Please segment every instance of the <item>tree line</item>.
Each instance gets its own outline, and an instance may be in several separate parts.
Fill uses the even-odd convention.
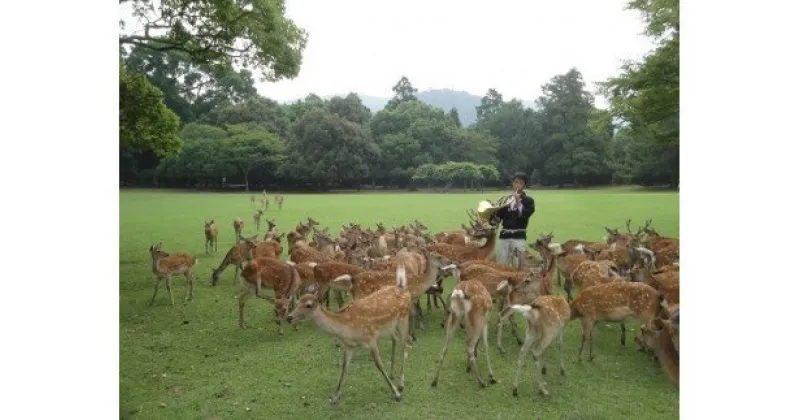
[[[257,94],[251,70],[234,70],[234,64],[244,62],[270,80],[297,76],[306,34],[272,7],[283,2],[253,2],[253,8],[238,18],[221,13],[229,2],[221,0],[209,3],[220,10],[201,8],[193,13],[210,13],[204,24],[247,34],[258,39],[270,35],[286,44],[270,42],[238,55],[225,45],[226,37],[199,48],[193,38],[168,32],[144,38],[120,35],[120,184],[180,188],[217,188],[232,184],[251,189],[283,189],[320,190],[382,186],[404,188],[481,188],[506,184],[515,171],[528,173],[530,182],[547,186],[627,184],[676,186],[679,182],[678,77],[678,1],[633,0],[628,6],[643,13],[649,35],[659,40],[658,47],[638,63],[626,63],[618,76],[603,83],[599,92],[610,100],[609,110],[598,109],[578,69],[570,69],[546,82],[533,109],[514,99],[506,101],[501,93],[490,88],[476,108],[477,121],[463,128],[455,108],[448,111],[420,101],[410,80],[402,76],[393,88],[394,96],[382,110],[372,113],[355,93],[324,99],[314,94],[285,105]],[[171,21],[192,19],[191,9],[161,10]],[[282,25],[263,25],[265,18],[282,20]]]

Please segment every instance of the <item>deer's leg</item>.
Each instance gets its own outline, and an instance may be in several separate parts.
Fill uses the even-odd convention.
[[[565,373],[564,354],[562,350],[563,346],[564,331],[564,327],[562,326],[558,334],[558,348],[560,368],[560,373],[562,376],[566,374]]]
[[[400,364],[400,378],[399,382],[398,389],[401,393],[404,389],[404,369],[405,363],[407,359],[409,346],[406,343],[406,338],[408,334],[408,329],[403,327],[409,323],[406,323],[401,320],[398,325],[398,339],[402,346],[403,350],[403,358]],[[395,350],[393,346],[393,359]],[[394,369],[392,366],[392,372]]]
[[[496,340],[498,349],[501,354],[505,354],[506,351],[502,343],[502,333],[504,321],[505,317],[502,311],[497,312]]]
[[[444,345],[440,355],[440,359],[437,367],[435,375],[431,384],[432,387],[437,387],[439,375],[448,349],[449,344],[453,337],[457,322],[455,314],[451,312],[448,317],[446,323],[446,333]]]
[[[187,282],[187,294],[185,300],[187,301],[191,301],[193,297],[193,285],[194,277],[192,273],[188,271],[185,275]]]
[[[624,346],[625,346],[626,342],[626,326],[624,322],[620,324],[621,326],[621,345]]]
[[[339,309],[341,309],[342,308],[344,304],[343,299],[342,292],[338,290],[336,290],[334,291],[335,295],[335,299]]]
[[[467,335],[467,341],[468,371],[472,369],[478,382],[481,387],[486,387],[487,383],[482,379],[477,366],[476,359],[476,351],[477,343],[481,335],[482,328],[478,327],[476,322],[472,322],[475,320],[471,320],[468,324],[469,324]],[[468,316],[472,314],[468,314]]]
[[[565,278],[564,286],[563,287],[567,295],[567,301],[569,304],[572,300],[571,292],[572,290],[573,284],[570,278]]]
[[[155,280],[154,286],[154,290],[153,295],[150,302],[150,306],[152,306],[156,297],[159,286],[162,279],[162,277],[161,276],[157,276]]]
[[[240,291],[238,296],[239,316],[239,324],[240,328],[245,328],[244,315],[243,315],[245,303],[252,295],[249,289],[243,286]]]
[[[545,383],[541,377],[545,374],[542,370],[542,365],[543,353],[546,348],[545,343],[544,336],[539,341],[534,349],[533,348],[532,354],[534,362],[534,382],[538,389],[540,394],[545,396],[549,395],[548,391],[544,388]],[[541,371],[542,371],[542,375],[536,375]]]
[[[340,397],[344,381],[344,378],[355,350],[355,347],[348,346],[344,346],[343,358],[342,363],[342,367],[338,384],[336,389],[331,399],[332,405],[337,405]]]
[[[593,321],[590,325],[590,328],[588,332],[589,354],[589,361],[591,361],[594,359],[593,350],[593,335],[595,324],[594,319]]]
[[[426,308],[429,312],[430,311],[432,307],[431,300],[431,295],[428,293],[426,293]],[[438,302],[436,306],[438,309]],[[434,298],[434,302],[436,302],[435,300]]]
[[[491,365],[488,343],[488,322],[484,321],[484,325],[482,329],[482,339],[484,350],[486,354],[488,374],[488,380],[489,384],[493,384],[497,383],[493,375],[493,371]]]
[[[533,343],[535,336],[528,331],[526,333],[526,338],[520,350],[517,362],[517,369],[514,381],[512,387],[512,393],[514,397],[518,396],[518,390],[519,378],[522,371],[524,367],[526,357]]]
[[[172,281],[172,277],[171,275],[167,275],[166,278],[166,286],[169,293],[171,304],[174,305],[174,300],[171,285]]]
[[[373,341],[370,344],[370,352],[374,362],[376,366],[383,376],[387,383],[390,387],[394,395],[396,401],[400,401],[402,397],[400,393],[397,388],[391,380],[385,370],[381,360],[378,348],[377,343]]]
[[[584,346],[588,336],[590,335],[594,325],[594,318],[584,316],[582,320],[582,338],[578,356],[578,362],[582,362],[582,354]]]

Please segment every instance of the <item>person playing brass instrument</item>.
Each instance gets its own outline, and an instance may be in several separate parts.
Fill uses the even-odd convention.
[[[499,234],[499,247],[496,251],[496,258],[498,263],[512,265],[512,249],[516,248],[524,251],[528,248],[526,243],[527,239],[526,231],[528,224],[530,218],[535,211],[535,203],[533,198],[525,193],[524,189],[527,184],[527,176],[523,173],[519,172],[514,175],[512,183],[513,191],[512,195],[507,198],[506,205],[495,213],[495,222],[502,222],[502,227]]]

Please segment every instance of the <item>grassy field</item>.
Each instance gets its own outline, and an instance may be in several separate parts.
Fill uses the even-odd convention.
[[[471,374],[465,373],[464,335],[460,330],[451,344],[437,389],[429,386],[444,340],[441,309],[432,309],[406,363],[406,385],[402,402],[395,402],[366,350],[359,350],[353,359],[338,408],[328,402],[338,380],[341,357],[331,338],[309,321],[300,324],[299,332],[287,327],[284,336],[278,335],[270,303],[250,298],[244,313],[249,329],[238,329],[234,268],[226,270],[218,287],[208,286],[211,270],[218,265],[234,241],[232,218],[241,217],[246,221],[245,234],[255,234],[249,195],[138,191],[120,191],[120,414],[122,418],[206,419],[211,418],[476,418],[657,419],[678,417],[678,390],[670,384],[660,367],[634,348],[633,335],[639,325],[629,325],[628,346],[619,346],[619,326],[599,323],[595,335],[595,361],[578,364],[576,358],[580,341],[580,322],[569,323],[565,338],[566,376],[558,375],[556,346],[547,351],[549,398],[534,394],[532,363],[527,362],[520,384],[520,398],[511,397],[511,389],[519,347],[508,330],[503,336],[507,354],[500,354],[492,343],[495,329],[490,323],[490,355],[498,384],[481,390]],[[356,220],[365,226],[381,221],[387,226],[404,224],[418,218],[432,230],[457,229],[466,218],[465,209],[475,208],[479,199],[495,199],[504,193],[499,191],[480,194],[379,194],[287,195],[281,212],[271,206],[267,214],[285,232],[309,215],[336,233],[342,224]],[[529,240],[540,232],[554,232],[557,242],[573,238],[601,240],[604,226],[624,228],[625,219],[632,218],[634,228],[648,218],[662,235],[678,237],[678,194],[673,192],[641,192],[625,189],[582,191],[532,191],[538,206],[529,226]],[[187,251],[199,257],[193,301],[184,306],[185,281],[177,277],[172,281],[176,304],[172,307],[163,283],[153,308],[147,307],[154,288],[148,246],[161,240],[166,252]],[[213,256],[203,255],[203,219],[215,219],[220,227],[219,251]],[[381,342],[381,355],[388,370],[391,341]],[[479,370],[485,374],[485,355],[478,353]],[[447,292],[453,287],[449,280],[444,282]]]

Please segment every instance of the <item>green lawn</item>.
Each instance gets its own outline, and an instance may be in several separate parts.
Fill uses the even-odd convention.
[[[580,337],[579,320],[568,325],[565,340],[566,376],[558,375],[556,346],[547,353],[549,397],[535,396],[531,362],[527,363],[520,384],[520,398],[511,397],[511,389],[519,347],[508,330],[503,336],[508,353],[502,356],[493,344],[493,315],[490,321],[490,354],[498,384],[481,390],[472,375],[465,373],[466,357],[463,334],[460,330],[451,344],[437,388],[429,387],[444,339],[441,309],[431,311],[406,364],[406,387],[402,402],[395,402],[366,350],[359,350],[353,359],[338,408],[328,403],[340,373],[340,354],[331,337],[309,322],[302,323],[298,332],[286,327],[285,336],[278,335],[270,303],[250,298],[244,313],[250,329],[238,329],[233,268],[226,270],[218,287],[209,287],[210,273],[234,242],[232,219],[242,217],[247,223],[244,234],[255,234],[249,194],[217,194],[123,190],[120,195],[120,415],[125,418],[486,418],[653,419],[678,417],[678,390],[671,385],[659,366],[635,350],[634,332],[638,325],[629,325],[628,346],[619,345],[619,326],[599,323],[595,335],[595,361],[576,363]],[[432,230],[456,229],[466,220],[465,209],[476,207],[479,199],[497,199],[503,191],[481,193],[421,194],[381,193],[314,195],[287,195],[281,212],[271,205],[267,214],[285,232],[309,215],[336,233],[345,222],[359,222],[365,227],[380,221],[389,227],[419,219]],[[625,219],[632,218],[634,228],[648,218],[662,235],[678,237],[678,194],[674,192],[640,192],[628,188],[580,191],[532,191],[538,206],[529,226],[529,240],[540,232],[553,232],[557,241],[578,238],[601,241],[604,226],[624,228]],[[184,305],[185,282],[179,277],[172,282],[176,305],[171,307],[163,283],[154,307],[148,307],[153,285],[148,246],[161,240],[165,252],[188,251],[199,257],[193,302]],[[210,257],[203,254],[203,220],[214,218],[220,227],[219,251]],[[381,355],[388,370],[391,344],[388,338],[381,343]],[[478,353],[479,370],[485,374],[485,354]],[[448,292],[453,283],[445,282]]]

